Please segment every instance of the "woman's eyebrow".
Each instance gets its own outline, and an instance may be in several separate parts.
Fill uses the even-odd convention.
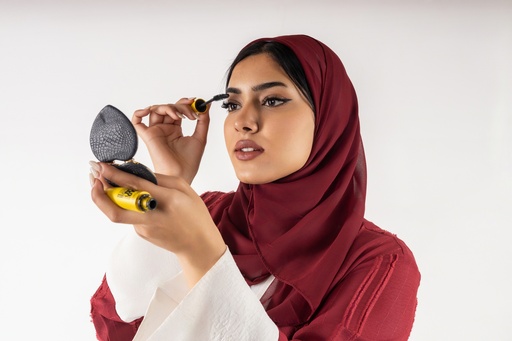
[[[241,94],[241,90],[237,88],[229,87],[226,89],[226,93],[228,93]]]
[[[278,86],[287,87],[285,83],[277,81],[271,81],[273,82],[268,82],[253,86],[251,90],[256,92]],[[227,93],[241,94],[241,90],[237,88],[232,87],[228,87],[226,90],[226,94]]]
[[[274,81],[272,82],[268,82],[257,85],[251,88],[255,92],[264,90],[270,88],[278,86],[286,87],[286,84],[283,83],[278,81]]]

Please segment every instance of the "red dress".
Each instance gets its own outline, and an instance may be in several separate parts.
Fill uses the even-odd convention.
[[[281,328],[280,340],[299,340],[303,341],[324,340],[318,332],[330,329],[328,341],[346,341],[350,340],[373,341],[383,340],[396,341],[407,340],[413,324],[416,305],[416,295],[420,280],[420,276],[413,255],[403,242],[393,235],[378,228],[368,221],[357,236],[344,266],[350,269],[345,277],[326,297],[323,303],[310,321],[296,331],[288,327]],[[101,341],[123,341],[132,340],[143,318],[128,323],[121,320],[115,311],[115,302],[104,276],[102,284],[91,299],[91,316],[97,332],[97,338]],[[242,308],[244,302],[238,302]]]

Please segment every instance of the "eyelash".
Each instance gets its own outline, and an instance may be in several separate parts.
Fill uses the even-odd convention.
[[[263,107],[264,106],[273,107],[277,107],[282,105],[289,101],[290,101],[290,99],[279,97],[266,97],[262,102]],[[232,108],[235,106],[239,107],[240,105],[234,102],[223,102],[221,106],[223,109],[227,109],[228,112],[231,112],[237,109]],[[268,105],[269,101],[273,101],[275,105]],[[275,103],[276,102],[278,102],[278,104]]]
[[[236,110],[231,107],[237,105],[236,103],[232,102],[224,102],[221,104],[221,108],[225,109],[229,112]]]

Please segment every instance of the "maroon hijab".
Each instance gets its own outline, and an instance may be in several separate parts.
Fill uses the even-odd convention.
[[[242,273],[250,285],[256,283],[273,274],[277,279],[264,297],[268,314],[279,327],[297,326],[307,321],[320,305],[322,300],[332,287],[344,278],[343,262],[363,222],[366,190],[366,167],[359,127],[357,99],[354,89],[341,61],[333,51],[321,42],[305,35],[295,35],[256,40],[275,41],[291,48],[297,56],[305,72],[315,105],[315,135],[311,155],[302,169],[290,175],[271,183],[260,185],[240,184],[236,192],[216,197],[208,202],[209,209]]]

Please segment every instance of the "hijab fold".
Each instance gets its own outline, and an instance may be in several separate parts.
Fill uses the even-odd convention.
[[[359,125],[357,98],[350,80],[341,61],[333,51],[321,42],[305,35],[294,35],[260,39],[249,44],[262,40],[282,43],[293,50],[304,69],[315,107],[315,134],[311,154],[302,169],[274,182],[261,185],[240,184],[235,192],[222,196],[209,207],[212,216],[231,251],[239,268],[249,284],[257,283],[272,274],[277,279],[262,299],[268,301],[267,312],[279,327],[297,326],[308,321],[321,304],[322,300],[345,275],[342,265],[353,242],[363,223],[366,189],[366,166]]]

